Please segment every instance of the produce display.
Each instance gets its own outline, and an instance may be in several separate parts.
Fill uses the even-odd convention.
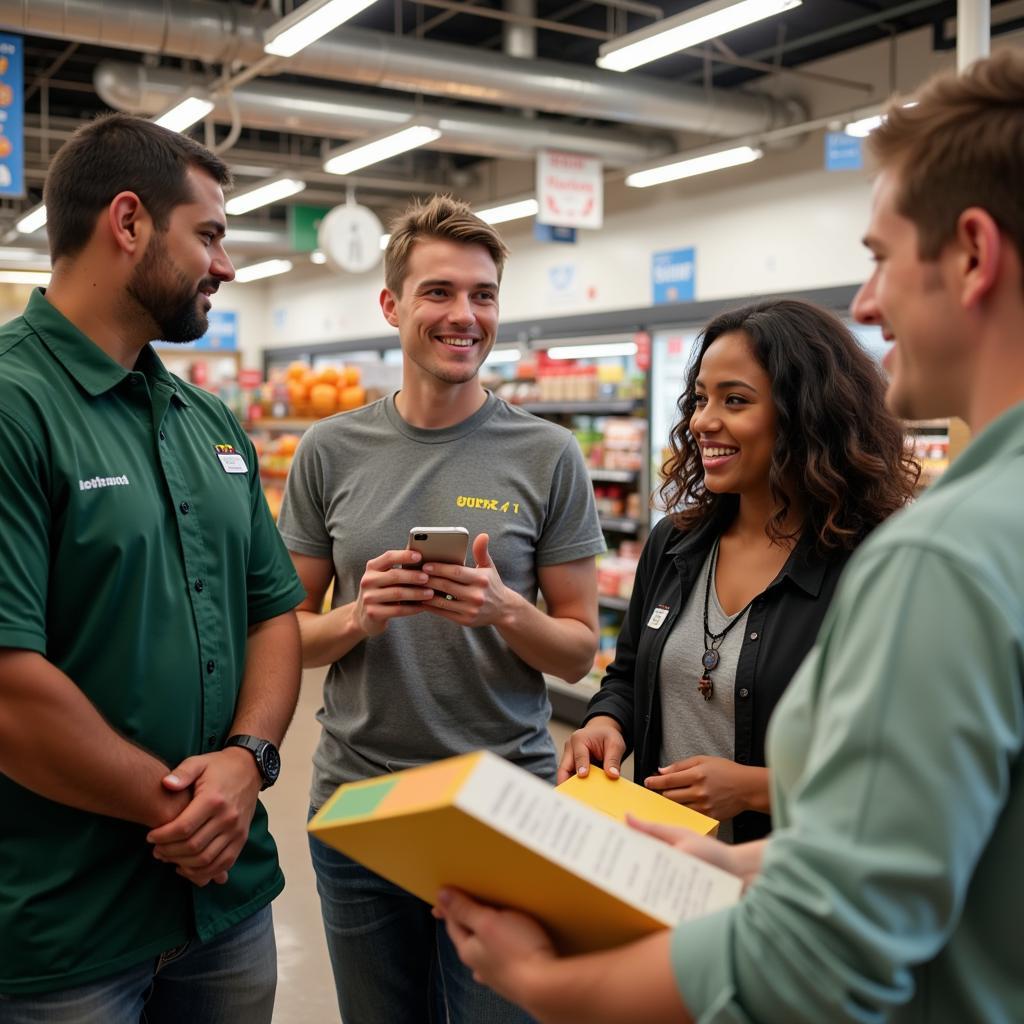
[[[305,363],[297,361],[289,365],[285,374],[285,385],[290,416],[298,418],[320,418],[360,407],[367,403],[367,391],[361,384],[361,372],[357,366],[328,366],[315,371]],[[271,389],[279,385],[267,384]]]

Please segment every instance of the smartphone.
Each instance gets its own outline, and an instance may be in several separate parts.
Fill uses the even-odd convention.
[[[422,557],[420,565],[430,562],[461,564],[465,563],[469,542],[468,530],[463,527],[440,527],[418,526],[409,530],[408,548],[420,553]]]

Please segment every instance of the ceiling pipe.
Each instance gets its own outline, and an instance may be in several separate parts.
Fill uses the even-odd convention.
[[[373,134],[403,124],[416,114],[429,115],[440,127],[443,138],[425,148],[497,158],[525,159],[546,148],[566,149],[585,155],[600,157],[608,167],[623,167],[672,152],[675,147],[668,136],[644,136],[619,129],[588,129],[546,119],[489,111],[477,113],[461,108],[406,102],[330,88],[257,80],[238,87],[233,93],[241,121],[247,127],[347,139]],[[166,110],[187,86],[201,84],[183,72],[110,60],[101,62],[94,71],[94,83],[98,96],[112,108],[149,117]],[[230,105],[221,96],[212,115],[219,123],[231,123]]]
[[[530,108],[555,113],[720,136],[742,135],[789,123],[801,116],[796,105],[765,96],[702,89],[632,73],[625,75],[585,66],[541,59],[526,61],[495,52],[481,53],[469,47],[390,35],[344,26],[281,65],[282,70],[301,75],[504,106]],[[212,63],[240,61],[251,65],[262,58],[262,32],[273,20],[272,12],[208,0],[80,0],[0,0],[0,26],[16,32],[143,52],[172,55]]]
[[[502,27],[502,38],[503,52],[512,57],[529,60],[536,58],[536,30],[530,23],[505,23]],[[504,7],[507,12],[527,19],[536,19],[536,7],[535,0],[504,0]]]

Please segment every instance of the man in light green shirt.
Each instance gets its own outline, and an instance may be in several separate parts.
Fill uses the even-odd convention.
[[[1024,52],[1008,50],[975,65],[964,77],[942,76],[924,87],[913,106],[894,106],[870,142],[880,167],[866,243],[877,267],[854,301],[853,314],[895,343],[887,358],[890,408],[905,419],[962,416],[977,437],[922,501],[880,528],[852,558],[814,648],[779,705],[768,736],[776,830],[769,840],[729,849],[713,841],[689,842],[662,828],[646,829],[744,877],[750,883],[737,906],[615,951],[559,960],[543,932],[520,914],[486,908],[457,893],[441,900],[456,946],[478,976],[546,1022],[697,1021],[701,1024],[840,1024],[844,1022],[1024,1022],[1024,894],[1018,868],[1024,840],[1024,208]]]

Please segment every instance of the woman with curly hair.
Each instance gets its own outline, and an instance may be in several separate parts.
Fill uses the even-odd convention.
[[[587,772],[593,759],[613,778],[625,753],[634,750],[636,782],[720,821],[719,838],[736,843],[762,837],[771,829],[765,735],[771,713],[814,640],[847,559],[866,534],[910,499],[920,470],[906,452],[901,426],[884,408],[884,375],[836,316],[803,300],[762,301],[718,316],[705,327],[682,394],[660,494],[668,515],[653,529],[641,556],[634,589],[612,662],[580,728],[566,742],[558,780]]]

